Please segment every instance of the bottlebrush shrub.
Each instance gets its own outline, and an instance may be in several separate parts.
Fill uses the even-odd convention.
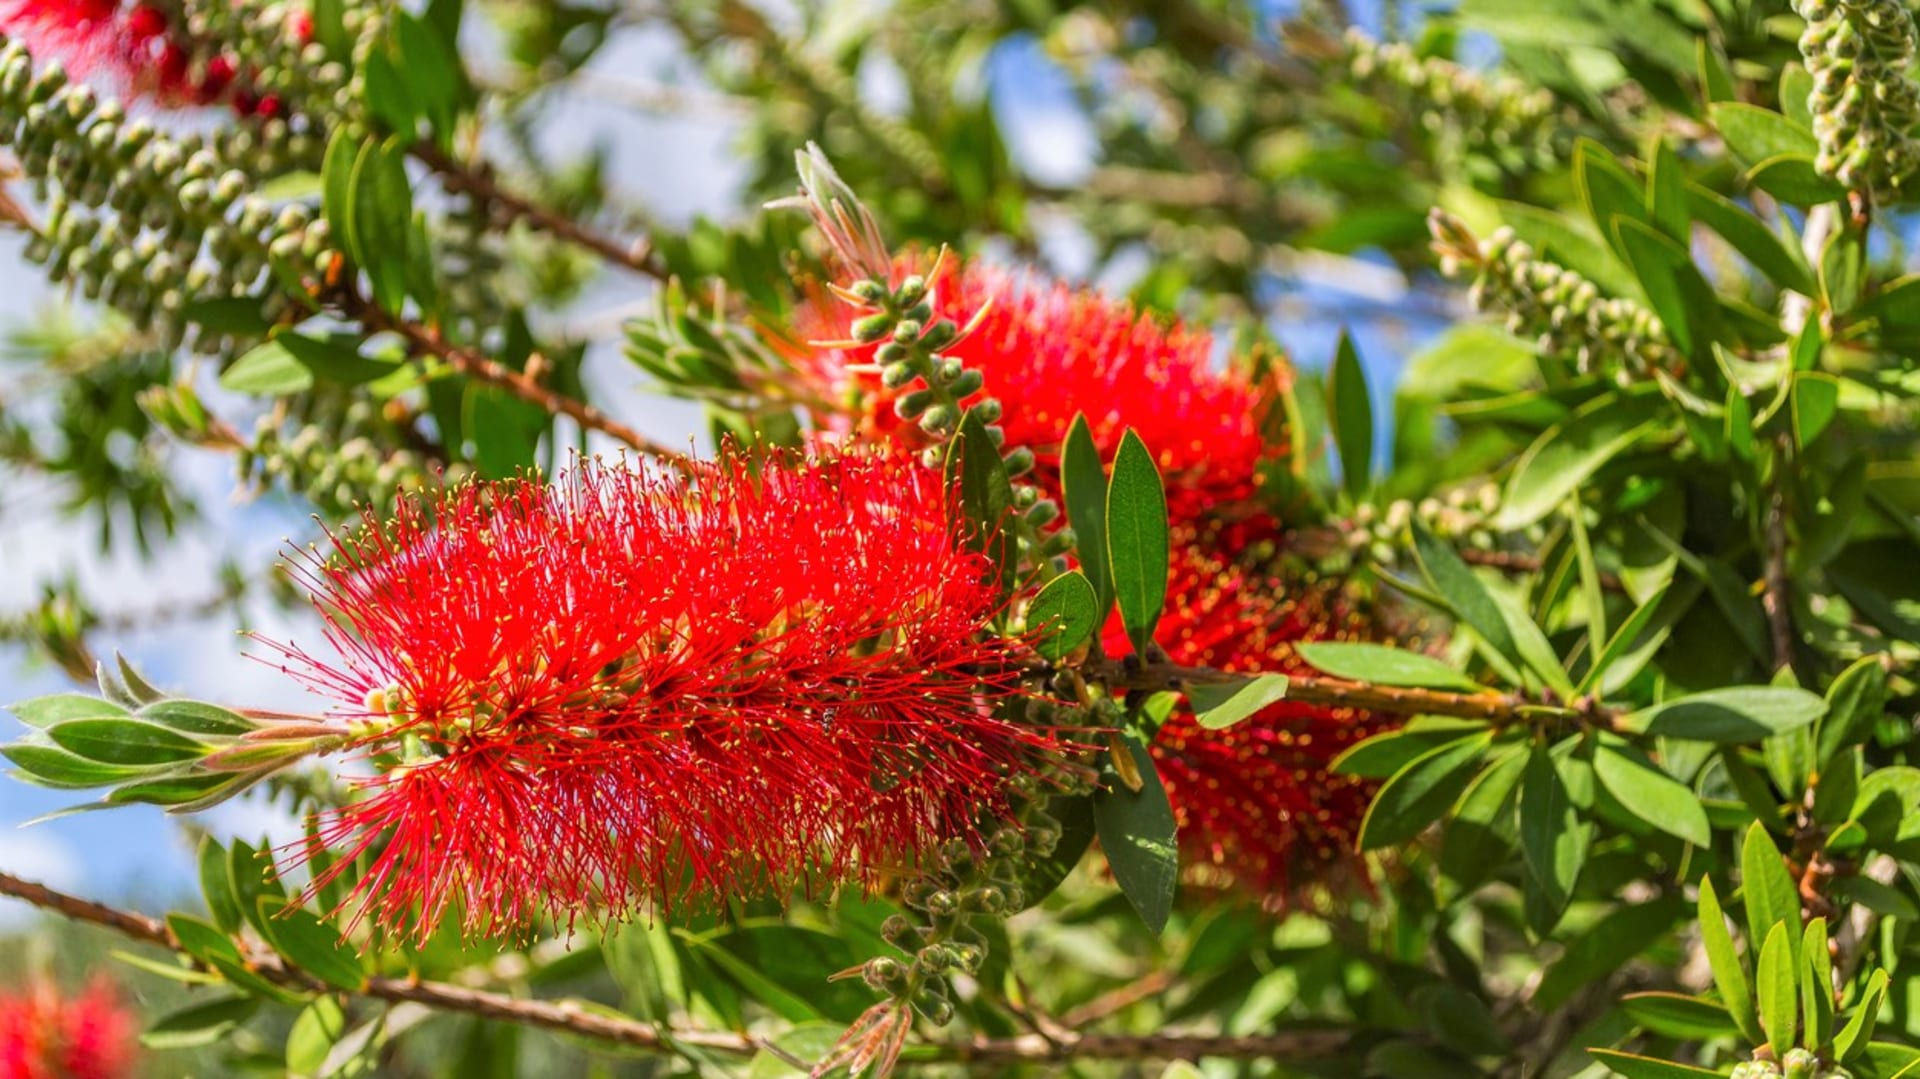
[[[127,1079],[135,1074],[137,1017],[122,1003],[111,983],[98,978],[77,994],[67,994],[49,980],[37,978],[22,987],[0,993],[0,1074],[12,1079]]]
[[[1046,733],[1001,719],[995,708],[1018,691],[1017,643],[986,631],[1001,602],[985,560],[955,543],[959,524],[938,475],[891,456],[859,454],[706,464],[668,475],[587,460],[550,486],[526,480],[472,485],[334,539],[297,570],[326,615],[338,662],[284,647],[296,677],[341,701],[378,773],[318,834],[347,858],[374,857],[355,888],[382,924],[428,932],[453,908],[469,932],[510,932],[542,912],[565,920],[619,917],[648,906],[710,905],[805,885],[867,884],[956,835],[978,844],[981,824],[1008,817],[1004,781],[1039,770],[1058,746]]]
[[[149,99],[159,106],[174,107],[227,103],[242,115],[274,116],[282,110],[278,96],[259,94],[248,86],[233,56],[216,53],[196,60],[183,40],[173,16],[160,6],[145,4],[126,5],[116,0],[10,0],[0,6],[0,31],[26,44],[37,59],[61,61],[72,75],[106,90],[118,90],[130,99]],[[309,25],[303,14],[300,25]]]

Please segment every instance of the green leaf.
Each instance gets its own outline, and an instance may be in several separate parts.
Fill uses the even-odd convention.
[[[371,359],[360,354],[356,346],[350,339],[338,338],[321,339],[292,332],[280,332],[272,339],[320,381],[351,386],[372,381],[392,373],[396,368],[394,362]]]
[[[1619,903],[1591,928],[1569,939],[1560,957],[1547,967],[1529,1003],[1543,1014],[1552,1014],[1580,991],[1602,981],[1667,936],[1686,911],[1683,903],[1676,899],[1661,899],[1648,902]]]
[[[1441,745],[1414,759],[1381,786],[1363,820],[1357,844],[1362,851],[1392,846],[1410,840],[1434,822],[1452,805],[1476,774],[1491,740],[1491,731]]]
[[[35,698],[9,706],[8,710],[29,727],[44,728],[58,722],[78,719],[117,718],[129,716],[128,711],[120,706],[97,697],[74,693],[62,693]]]
[[[1339,678],[1388,686],[1424,688],[1478,692],[1486,688],[1439,660],[1424,654],[1367,642],[1340,642],[1316,641],[1297,644],[1294,651],[1310,665],[1324,673]]]
[[[1801,972],[1801,1000],[1805,1044],[1816,1047],[1825,1046],[1833,1033],[1834,1007],[1831,958],[1829,954],[1826,918],[1820,917],[1812,920],[1806,928],[1800,951],[1807,968]]]
[[[1565,421],[1543,433],[1519,458],[1509,478],[1494,528],[1516,531],[1537,522],[1556,510],[1602,466],[1634,444],[1656,425],[1657,398],[1608,393],[1582,406]]]
[[[1115,598],[1107,535],[1107,476],[1084,414],[1075,415],[1063,445],[1061,473],[1068,522],[1075,535],[1081,568],[1094,588],[1099,618],[1103,621]]]
[[[1351,746],[1334,759],[1329,768],[1336,774],[1375,779],[1389,778],[1413,760],[1442,745],[1484,732],[1487,724],[1474,721],[1435,718],[1419,720],[1418,724],[1377,734]]]
[[[1486,587],[1447,542],[1435,536],[1416,520],[1411,527],[1416,558],[1426,580],[1445,603],[1450,613],[1475,632],[1491,651],[1490,657],[1502,678],[1515,683],[1520,682],[1519,665],[1523,662],[1504,613]]]
[[[338,989],[351,992],[362,989],[366,977],[362,962],[352,948],[343,941],[339,932],[326,924],[308,910],[271,895],[262,895],[257,898],[258,925],[264,929],[270,944],[295,967]]]
[[[1833,1040],[1833,1054],[1840,1064],[1849,1064],[1862,1054],[1871,1039],[1880,1009],[1888,990],[1889,976],[1884,969],[1874,971],[1846,1023]]]
[[[1699,890],[1699,923],[1703,944],[1716,985],[1729,1014],[1745,1038],[1755,1044],[1765,1041],[1754,1005],[1751,979],[1745,962],[1737,951],[1727,927],[1726,918],[1710,878],[1703,878]]]
[[[1588,1054],[1615,1073],[1628,1079],[1718,1079],[1722,1073],[1701,1068],[1614,1050],[1590,1048]]]
[[[164,1016],[140,1036],[141,1045],[151,1049],[168,1050],[209,1045],[222,1040],[257,1011],[260,1003],[257,998],[235,994],[193,1004]]]
[[[1801,689],[1749,686],[1706,691],[1660,704],[1623,716],[1618,729],[1624,732],[1720,743],[1753,743],[1773,735],[1809,726],[1823,715],[1827,706],[1822,699]]]
[[[260,915],[261,898],[284,900],[286,896],[277,879],[277,870],[268,851],[257,850],[246,841],[236,838],[229,847],[229,879],[233,887],[235,904],[242,918],[253,924],[265,938],[270,933]]]
[[[1729,102],[1713,104],[1709,109],[1710,118],[1730,148],[1751,165],[1785,154],[1805,155],[1810,158],[1818,153],[1818,142],[1811,132],[1796,125],[1777,112],[1749,104]]]
[[[1587,692],[1598,686],[1616,688],[1637,674],[1670,632],[1678,616],[1675,609],[1679,604],[1680,596],[1674,596],[1675,603],[1668,602],[1669,593],[1681,592],[1670,584],[1662,587],[1635,609],[1610,637],[1578,686],[1579,692]],[[1700,586],[1694,584],[1692,591],[1696,596]],[[1608,678],[1617,671],[1619,678]]]
[[[1613,225],[1626,258],[1642,285],[1649,305],[1659,317],[1677,349],[1689,355],[1715,338],[1719,311],[1714,293],[1694,264],[1689,249],[1640,220],[1618,219]]]
[[[1374,426],[1369,392],[1363,366],[1350,335],[1343,331],[1338,343],[1328,385],[1328,411],[1341,464],[1346,490],[1355,500],[1363,497],[1371,485],[1371,463]]]
[[[86,759],[105,764],[146,767],[178,763],[198,759],[210,752],[212,747],[162,726],[140,720],[112,718],[69,720],[47,727],[46,734],[55,744]]]
[[[1738,1031],[1726,1008],[1718,1002],[1671,992],[1654,991],[1627,994],[1621,998],[1621,1007],[1642,1028],[1664,1036],[1685,1040],[1701,1040],[1736,1036]]]
[[[1159,471],[1145,445],[1130,429],[1122,440],[1115,457],[1107,499],[1107,532],[1115,586],[1122,619],[1136,652],[1145,655],[1165,602],[1169,561],[1168,511]]]
[[[1671,777],[1627,742],[1602,740],[1594,755],[1595,774],[1603,786],[1628,810],[1645,822],[1696,846],[1705,847],[1711,845],[1711,827],[1697,795],[1689,788]]]
[[[1689,244],[1692,220],[1688,195],[1688,184],[1682,164],[1672,148],[1664,139],[1659,139],[1652,155],[1647,184],[1647,204],[1652,224],[1663,234],[1683,245]]]
[[[1583,203],[1600,233],[1616,254],[1624,258],[1613,223],[1618,217],[1646,222],[1648,217],[1643,186],[1601,145],[1584,138],[1575,147],[1575,182]]]
[[[1516,795],[1529,756],[1523,753],[1510,751],[1481,773],[1464,792],[1445,826],[1439,860],[1443,874],[1453,885],[1455,895],[1467,894],[1499,870],[1516,843]]]
[[[1058,661],[1086,644],[1098,630],[1101,616],[1093,587],[1079,571],[1069,571],[1048,582],[1034,598],[1027,611],[1028,632],[1035,634],[1033,647],[1047,660]]]
[[[1776,1059],[1795,1046],[1798,1011],[1797,983],[1794,968],[1793,948],[1786,923],[1776,923],[1768,933],[1761,951],[1758,967],[1757,986],[1761,1023]]]
[[[352,262],[359,265],[359,254],[352,248],[351,206],[353,194],[353,173],[362,148],[356,125],[343,124],[336,127],[327,147],[322,168],[322,212],[328,226],[328,234],[342,245],[343,251]]]
[[[1534,746],[1522,778],[1519,811],[1521,850],[1532,880],[1537,884],[1544,910],[1552,916],[1547,920],[1554,923],[1567,905],[1586,861],[1591,839],[1591,824],[1582,816],[1565,781],[1546,746]]]
[[[1099,841],[1121,891],[1154,934],[1162,933],[1171,911],[1178,880],[1178,849],[1175,817],[1149,751],[1135,737],[1125,738],[1144,785],[1138,793],[1121,786],[1097,791],[1092,802]]]
[[[139,718],[191,736],[236,737],[257,729],[255,724],[229,709],[204,702],[181,698],[169,698],[143,706],[134,714]]]
[[[332,996],[321,996],[316,998],[296,1017],[287,1037],[286,1048],[286,1064],[289,1075],[296,1077],[317,1077],[334,1046],[346,1033],[346,1017],[341,1005]]]
[[[19,742],[0,747],[0,753],[19,769],[18,778],[38,785],[59,789],[85,789],[109,785],[150,773],[146,768],[98,763],[58,747],[27,742]]]
[[[1747,174],[1748,181],[1754,186],[1789,204],[1801,207],[1810,207],[1839,200],[1847,194],[1845,187],[1818,172],[1813,155],[1798,153],[1776,155],[1753,166]]]
[[[417,134],[419,115],[412,100],[406,81],[386,48],[375,46],[362,63],[367,110],[390,132],[410,142]]]
[[[353,173],[351,218],[356,235],[355,246],[361,257],[360,264],[369,277],[375,302],[391,314],[399,314],[406,298],[408,240],[413,212],[411,189],[405,170],[405,148],[400,142],[392,141],[385,144],[369,144],[357,162]]]
[[[1803,256],[1746,210],[1709,189],[1690,183],[1688,187],[1689,205],[1694,216],[1720,236],[1755,268],[1779,286],[1812,297],[1819,287]]]
[[[1828,427],[1839,411],[1840,380],[1832,375],[1819,372],[1800,372],[1793,377],[1790,399],[1791,427],[1796,447],[1804,449],[1812,444]]]
[[[226,850],[212,836],[202,838],[198,853],[198,870],[203,896],[215,926],[227,935],[237,932],[243,922],[235,899]]]
[[[1835,317],[1849,315],[1861,299],[1866,271],[1866,254],[1861,231],[1843,222],[1828,238],[1822,252],[1820,268],[1820,286],[1829,309]]]
[[[1800,935],[1800,904],[1798,891],[1772,839],[1757,820],[1750,828],[1743,843],[1741,855],[1743,904],[1745,908],[1749,941],[1764,940],[1776,925],[1788,927],[1787,947],[1790,953],[1797,951]]]
[[[1187,686],[1186,695],[1200,725],[1209,729],[1221,729],[1238,723],[1286,697],[1289,681],[1285,675],[1264,674],[1223,683],[1194,683]]]
[[[220,375],[219,382],[221,387],[231,392],[259,396],[285,396],[306,391],[314,385],[314,374],[279,342],[270,340],[253,348],[241,356]]]
[[[970,526],[966,539],[969,548],[984,553],[995,569],[1001,595],[1011,591],[1016,571],[1016,554],[1007,525],[1014,511],[1013,488],[1003,459],[978,412],[970,409],[962,419],[956,436],[950,444],[945,468],[949,484],[957,488]]]

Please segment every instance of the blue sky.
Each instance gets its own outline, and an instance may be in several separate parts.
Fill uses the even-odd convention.
[[[145,566],[131,556],[97,557],[90,526],[57,515],[58,494],[41,478],[0,471],[0,611],[30,605],[41,582],[75,566],[83,590],[105,610],[144,609],[209,593],[222,558],[260,568],[287,537],[305,532],[304,513],[282,500],[234,503],[229,460],[211,452],[177,446],[174,457],[206,511],[206,521]],[[72,803],[73,795],[0,779],[0,869],[155,910],[190,888],[189,847],[176,825],[156,810],[132,808],[67,817],[22,830],[18,824]],[[613,135],[612,173],[664,222],[684,222],[699,212],[723,217],[734,209],[739,173],[727,154],[732,127],[722,114],[685,118],[639,115],[590,97],[567,103],[566,123],[550,125],[555,154],[585,149],[599,134]],[[1322,265],[1311,281],[1275,280],[1276,331],[1304,367],[1324,364],[1345,319],[1353,321],[1382,416],[1401,362],[1442,325],[1432,317],[1402,312],[1392,272],[1360,263]],[[158,684],[174,692],[252,707],[313,708],[315,703],[266,665],[250,661],[228,622],[222,619],[96,639],[101,655],[121,649]],[[1061,183],[1089,167],[1093,138],[1062,77],[1031,42],[1012,42],[988,64],[988,86],[1018,160],[1039,178]],[[594,347],[588,373],[600,402],[656,439],[684,444],[703,426],[691,405],[647,396],[638,373],[618,356],[617,333]],[[35,269],[21,261],[19,237],[0,233],[0,331],[20,325],[56,298]],[[664,38],[635,33],[596,62],[600,72],[669,82],[687,68]],[[57,670],[31,663],[21,647],[0,645],[0,704],[73,688]],[[568,318],[587,325],[616,326],[618,314],[644,298],[645,285],[622,275],[608,275]],[[264,831],[287,836],[287,822],[258,804],[242,801],[210,814],[201,822],[216,832],[259,838]],[[249,612],[249,628],[279,639],[315,640],[312,621],[263,608]],[[1082,275],[1090,270],[1067,227],[1054,230],[1047,248],[1063,272]],[[22,373],[0,367],[0,396]],[[25,914],[0,902],[0,925]],[[244,401],[219,402],[228,415],[245,411]],[[0,717],[0,734],[11,738],[13,719]],[[885,94],[883,72],[871,89]]]

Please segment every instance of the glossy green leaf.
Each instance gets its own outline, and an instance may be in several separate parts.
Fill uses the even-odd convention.
[[[221,387],[231,392],[257,396],[284,396],[307,391],[315,382],[313,373],[279,342],[270,340],[255,347],[241,356],[220,375],[219,382]]]
[[[1066,514],[1075,536],[1081,568],[1095,589],[1097,607],[1103,620],[1114,601],[1114,588],[1107,538],[1107,476],[1085,416],[1076,414],[1063,445],[1061,470]]]
[[[413,211],[411,187],[405,170],[405,148],[398,143],[370,144],[357,161],[353,177],[351,216],[362,268],[367,273],[375,302],[391,314],[399,314],[405,301],[410,228]]]
[[[1874,971],[1847,1021],[1833,1039],[1833,1054],[1841,1064],[1851,1064],[1863,1054],[1872,1037],[1880,1009],[1888,990],[1889,978],[1885,969]]]
[[[1646,823],[1697,846],[1705,847],[1711,843],[1711,829],[1699,798],[1691,789],[1674,779],[1629,743],[1602,741],[1594,755],[1595,774],[1603,786],[1627,809]]]
[[[1719,1079],[1722,1073],[1692,1066],[1620,1051],[1596,1048],[1587,1050],[1589,1055],[1615,1073],[1628,1079]]]
[[[236,737],[255,730],[257,725],[231,710],[204,702],[181,698],[167,698],[142,707],[134,714],[140,719],[157,724],[190,736],[205,737]]]
[[[1361,850],[1372,850],[1407,842],[1441,817],[1476,775],[1493,735],[1489,732],[1436,747],[1409,763],[1380,787],[1362,822],[1358,843]]]
[[[257,898],[258,925],[264,929],[270,944],[294,966],[335,988],[347,991],[357,991],[364,985],[366,976],[362,962],[352,947],[343,941],[339,932],[322,921],[311,912],[272,895],[262,895]]]
[[[1736,949],[1724,912],[1710,878],[1703,878],[1700,885],[1698,907],[1701,938],[1719,994],[1735,1024],[1748,1041],[1757,1044],[1765,1041],[1755,1008],[1751,976],[1745,961]]]
[[[338,1001],[330,996],[319,996],[297,1015],[286,1040],[286,1067],[291,1077],[317,1077],[333,1048],[346,1033],[346,1016]]]
[[[1442,745],[1485,732],[1486,724],[1473,721],[1435,718],[1421,720],[1402,728],[1379,733],[1351,746],[1334,759],[1329,769],[1336,774],[1376,779],[1389,778],[1413,760]]]
[[[1510,476],[1494,526],[1505,531],[1525,528],[1555,511],[1601,467],[1639,441],[1656,425],[1657,399],[1614,394],[1603,396],[1581,407],[1565,421],[1543,433],[1518,459]]]
[[[45,733],[56,745],[86,759],[104,764],[143,767],[165,765],[195,760],[206,755],[212,747],[158,724],[133,719],[110,718],[69,720],[47,727]]]
[[[1107,499],[1107,534],[1116,594],[1124,625],[1137,653],[1145,655],[1165,602],[1169,561],[1168,510],[1160,474],[1146,445],[1131,431],[1127,431],[1116,454]]]
[[[1519,665],[1523,662],[1504,613],[1486,587],[1446,541],[1436,536],[1416,521],[1412,526],[1415,554],[1424,577],[1455,617],[1479,635],[1491,651],[1490,662],[1495,662],[1503,678],[1510,682],[1520,682]]]
[[[104,786],[149,774],[149,770],[142,767],[106,764],[91,760],[55,746],[29,742],[17,742],[0,747],[0,754],[18,769],[17,778],[39,785],[59,789],[85,789]]]
[[[1034,598],[1027,611],[1027,624],[1030,632],[1035,634],[1034,647],[1047,660],[1058,661],[1088,643],[1098,630],[1101,617],[1093,587],[1079,571],[1069,571],[1048,582]]]
[[[1711,120],[1731,149],[1750,164],[1757,164],[1782,154],[1798,154],[1810,157],[1818,153],[1818,143],[1811,132],[1796,125],[1777,112],[1754,105],[1728,102],[1713,104],[1709,110]]]
[[[1812,297],[1819,287],[1803,256],[1747,210],[1703,186],[1688,184],[1689,206],[1694,216],[1720,236],[1755,268],[1779,286]]]
[[[124,718],[130,714],[125,708],[97,697],[74,693],[61,693],[31,699],[9,706],[7,710],[29,727],[44,728],[64,720],[107,718]]]
[[[1126,741],[1144,785],[1137,793],[1123,786],[1095,791],[1093,807],[1097,833],[1117,884],[1150,930],[1157,935],[1164,930],[1176,894],[1179,864],[1176,824],[1170,803],[1147,748],[1130,736]]]
[[[1558,913],[1565,909],[1585,865],[1591,841],[1592,826],[1579,810],[1564,779],[1545,746],[1534,747],[1522,778],[1519,811],[1521,850],[1531,878],[1550,922],[1557,921]]]
[[[352,247],[351,207],[353,195],[353,172],[363,146],[357,125],[337,125],[327,145],[322,168],[322,212],[330,234],[342,247],[349,259],[358,264],[358,254]]]
[[[1296,645],[1295,653],[1320,672],[1339,678],[1387,686],[1423,688],[1474,692],[1486,689],[1447,664],[1429,655],[1367,642],[1310,641]]]
[[[1670,144],[1662,139],[1657,142],[1651,160],[1647,183],[1647,203],[1651,222],[1661,233],[1684,245],[1690,242],[1692,218],[1688,195],[1688,184],[1682,163]]]
[[[1757,969],[1756,981],[1760,1019],[1776,1058],[1796,1045],[1797,1021],[1799,1012],[1793,948],[1786,923],[1776,923],[1766,936]]]
[[[1819,697],[1800,689],[1748,686],[1706,691],[1660,704],[1623,716],[1619,728],[1623,732],[1720,743],[1753,743],[1775,734],[1807,727],[1823,716],[1827,704]]]
[[[1289,682],[1285,675],[1263,674],[1223,683],[1194,683],[1187,687],[1186,695],[1199,723],[1209,729],[1222,729],[1240,722],[1286,698]]]
[[[1374,435],[1374,422],[1365,371],[1349,333],[1342,332],[1338,343],[1328,385],[1328,409],[1347,492],[1357,500],[1371,487],[1371,463]]]
[[[230,875],[227,851],[212,836],[202,838],[198,853],[198,874],[204,900],[215,925],[223,932],[229,934],[236,932],[242,923],[240,911],[234,900],[234,892]]]
[[[396,368],[394,362],[371,359],[362,355],[354,343],[347,339],[315,337],[292,332],[280,332],[272,339],[320,381],[349,386],[363,384],[393,373]]]
[[[1739,1032],[1723,1004],[1714,1001],[1672,992],[1653,991],[1627,994],[1621,998],[1621,1007],[1642,1028],[1665,1036],[1686,1040],[1700,1040],[1736,1036]]]
[[[1798,890],[1786,868],[1782,856],[1764,827],[1756,821],[1750,828],[1744,840],[1741,853],[1741,890],[1746,916],[1749,941],[1765,940],[1773,927],[1780,924],[1789,928],[1786,947],[1793,953],[1797,953],[1800,934],[1800,903]]]
[[[1807,968],[1800,972],[1800,982],[1804,1043],[1811,1046],[1825,1046],[1833,1034],[1834,1008],[1831,959],[1829,954],[1827,924],[1825,917],[1817,917],[1806,926],[1800,951]]]
[[[189,1005],[160,1018],[140,1036],[140,1043],[149,1049],[170,1050],[209,1045],[226,1039],[234,1029],[252,1017],[259,1007],[260,1000],[247,996],[224,996]]]
[[[1516,797],[1529,755],[1510,750],[1473,780],[1446,821],[1439,859],[1441,871],[1458,894],[1466,894],[1497,872],[1517,843]]]
[[[1839,200],[1846,195],[1847,188],[1819,173],[1813,155],[1802,153],[1785,153],[1767,159],[1753,166],[1747,174],[1748,181],[1754,186],[1783,201],[1799,207],[1810,207]]]
[[[1801,372],[1794,376],[1790,397],[1791,428],[1796,446],[1805,450],[1824,432],[1838,413],[1841,388],[1840,380],[1832,375],[1819,372]]]
[[[945,468],[949,484],[957,489],[969,524],[965,538],[968,547],[985,555],[993,567],[1002,596],[1011,590],[1016,572],[1016,553],[1007,524],[1015,511],[1012,484],[998,446],[994,442],[978,412],[970,410],[962,417],[956,437],[950,442]]]

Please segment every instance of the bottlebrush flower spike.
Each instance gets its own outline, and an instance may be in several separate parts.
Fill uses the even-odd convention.
[[[1164,475],[1173,520],[1191,522],[1244,506],[1254,495],[1262,468],[1280,451],[1264,440],[1261,426],[1280,385],[1261,385],[1236,372],[1216,369],[1213,337],[1176,321],[1166,324],[1098,293],[950,258],[928,292],[936,313],[972,331],[942,352],[985,376],[985,392],[1008,404],[1000,423],[1009,445],[1034,451],[1039,482],[1057,497],[1060,448],[1075,413],[1085,411],[1094,442],[1109,458],[1130,425],[1152,450]],[[924,436],[894,416],[894,398],[870,370],[871,350],[786,343],[785,347],[813,394],[844,403],[846,414],[816,417],[822,426],[861,436],[891,436],[914,442]],[[804,303],[791,331],[802,342],[843,341],[850,337],[850,308],[830,295]]]
[[[1354,852],[1356,838],[1373,792],[1373,783],[1331,773],[1328,765],[1349,746],[1391,727],[1389,718],[1283,700],[1236,725],[1218,730],[1202,728],[1184,704],[1162,727],[1150,747],[1173,805],[1187,865],[1211,866],[1218,877],[1273,908],[1288,906],[1310,886],[1364,880],[1364,867]],[[1366,636],[1324,587],[1302,589],[1243,570],[1211,552],[1189,529],[1176,535],[1166,607],[1155,637],[1173,662],[1237,672],[1313,673],[1293,650],[1296,642]],[[1106,631],[1111,652],[1127,652],[1126,633],[1116,620]]]
[[[118,1079],[134,1074],[136,1021],[121,1004],[111,983],[99,978],[80,994],[68,997],[49,981],[35,980],[18,992],[0,994],[0,1075],[10,1079]]]
[[[236,62],[227,55],[216,55],[196,66],[165,9],[151,4],[124,5],[118,0],[0,0],[0,32],[23,43],[37,59],[60,61],[74,77],[135,99],[146,98],[166,108],[227,102],[242,115],[272,116],[281,110],[277,96],[257,95],[240,86]],[[298,25],[290,22],[291,32],[300,32]]]
[[[672,905],[808,884],[867,883],[877,871],[904,868],[937,842],[1006,815],[1003,779],[1036,768],[1055,746],[1047,736],[996,717],[992,705],[1018,691],[1011,643],[981,631],[1000,601],[984,560],[957,544],[940,478],[902,458],[849,455],[706,465],[672,477],[585,462],[550,488],[525,481],[466,486],[312,553],[297,569],[327,616],[337,666],[283,647],[295,675],[357,710],[365,750],[413,747],[366,784],[365,796],[322,824],[322,842],[374,860],[357,892],[380,924],[427,933],[455,908],[469,933],[512,931],[542,913],[565,919],[627,916],[644,902]]]

